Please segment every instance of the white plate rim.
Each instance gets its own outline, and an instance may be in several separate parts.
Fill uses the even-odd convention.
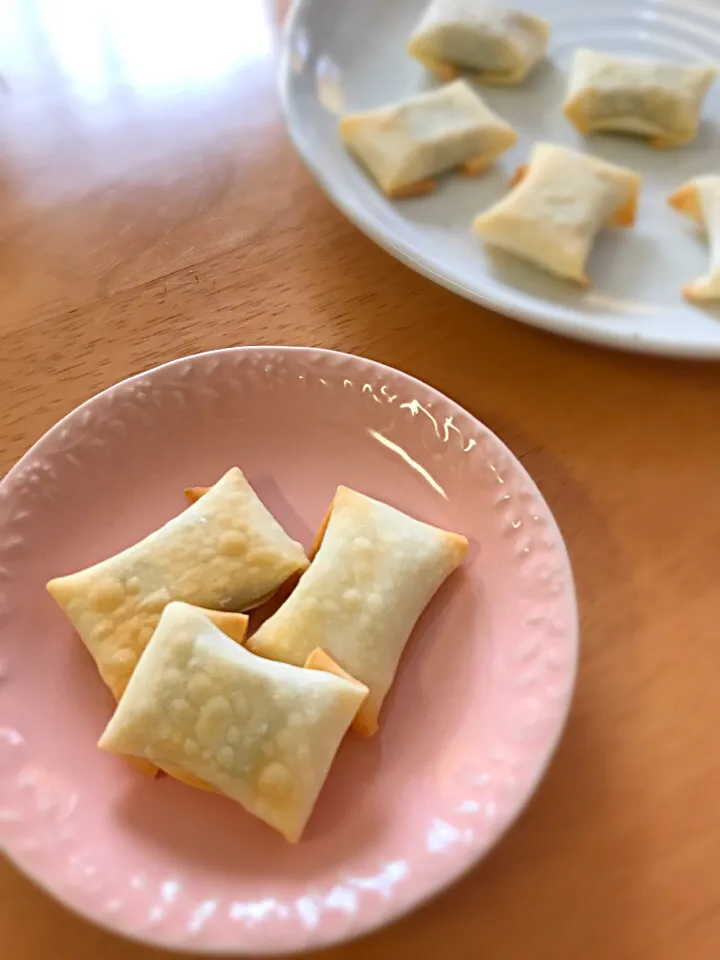
[[[478,289],[469,288],[453,271],[440,272],[435,268],[432,258],[424,254],[417,245],[396,237],[377,222],[374,216],[347,192],[335,189],[333,179],[317,159],[311,143],[305,134],[293,101],[293,73],[291,59],[292,40],[305,10],[315,0],[293,0],[281,33],[278,80],[280,100],[286,125],[291,141],[306,167],[326,196],[347,219],[384,250],[419,274],[463,297],[503,316],[566,338],[628,352],[683,359],[706,360],[710,361],[720,359],[720,346],[706,346],[690,343],[669,342],[643,338],[633,334],[599,329],[571,319],[554,320],[551,307],[533,309],[514,304],[510,306],[502,300]]]

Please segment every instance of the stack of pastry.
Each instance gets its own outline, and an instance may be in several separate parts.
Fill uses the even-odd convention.
[[[101,748],[127,757],[153,775],[158,769],[195,787],[221,791],[294,842],[301,836],[343,737],[351,725],[364,736],[377,731],[379,713],[416,620],[439,585],[462,561],[468,546],[464,537],[427,525],[383,503],[340,486],[308,558],[264,506],[238,468],[231,469],[212,488],[188,490],[191,507],[140,542],[90,568],[50,581],[48,589],[73,623],[119,704],[100,740]],[[248,640],[246,612],[280,591],[290,596]]]

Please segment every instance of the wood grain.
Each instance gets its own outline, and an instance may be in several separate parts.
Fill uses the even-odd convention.
[[[406,370],[450,395],[487,423],[512,447],[539,483],[566,535],[577,576],[582,612],[582,656],[578,691],[566,736],[543,786],[524,817],[486,862],[444,896],[389,929],[326,955],[351,960],[365,956],[513,960],[717,959],[720,949],[720,755],[714,744],[720,726],[718,604],[720,505],[720,380],[717,367],[623,356],[550,337],[472,306],[407,270],[364,238],[331,207],[299,163],[286,139],[275,92],[275,59],[282,4],[204,0],[202,37],[191,39],[200,5],[156,3],[168,15],[163,22],[151,2],[68,0],[60,5],[18,0],[5,15],[0,101],[0,381],[4,409],[0,429],[0,472],[4,472],[57,419],[92,394],[121,378],[183,354],[241,343],[310,344],[358,353]],[[0,866],[0,955],[17,960],[140,960],[161,954],[117,939],[71,916],[4,862]]]

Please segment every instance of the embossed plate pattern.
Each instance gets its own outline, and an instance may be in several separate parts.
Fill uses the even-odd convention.
[[[614,54],[660,57],[679,62],[720,62],[720,4],[711,0],[604,0],[590,4],[574,0],[522,0],[519,7],[548,19],[553,28],[549,57],[519,88],[478,87],[488,104],[520,131],[519,143],[482,177],[445,176],[435,194],[391,204],[343,150],[337,134],[337,113],[374,107],[435,84],[405,52],[405,41],[427,0],[297,0],[287,26],[281,80],[286,118],[292,139],[314,176],[341,210],[362,230],[405,264],[462,295],[524,321],[569,336],[627,349],[697,357],[720,357],[720,309],[692,307],[682,299],[679,288],[705,271],[708,249],[696,230],[666,205],[666,196],[686,179],[716,170],[720,139],[720,82],[716,82],[707,99],[700,135],[689,147],[657,151],[632,138],[603,136],[585,140],[565,121],[560,109],[573,50],[583,45]],[[469,227],[473,216],[505,194],[510,175],[538,139],[558,142],[637,170],[644,178],[638,221],[633,229],[603,231],[588,264],[594,287],[587,292],[553,279],[507,255],[489,256]]]
[[[168,947],[220,953],[269,953],[315,947],[356,935],[391,920],[449,883],[479,859],[505,830],[531,795],[561,732],[573,686],[578,645],[573,581],[562,538],[542,497],[519,463],[490,431],[449,399],[411,377],[366,360],[314,349],[238,348],[182,359],[121,383],[78,408],[41,439],[0,484],[0,841],[13,861],[65,904],[114,931]],[[78,638],[43,589],[48,577],[91,563],[132,542],[183,508],[182,487],[209,482],[237,462],[290,533],[308,544],[339,481],[358,488],[434,523],[464,532],[472,542],[468,562],[442,587],[415,630],[383,716],[382,732],[369,740],[347,737],[303,841],[293,848],[231,802],[164,779],[152,783],[94,746],[113,706]]]

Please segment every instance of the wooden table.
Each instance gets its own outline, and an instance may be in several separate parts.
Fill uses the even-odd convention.
[[[463,301],[398,264],[347,223],[322,195],[288,144],[275,90],[275,58],[283,6],[256,0],[205,0],[184,4],[167,0],[21,0],[5,6],[0,39],[0,293],[1,475],[56,420],[93,393],[130,374],[186,353],[239,344],[310,344],[359,353],[410,372],[450,395],[483,420],[512,447],[538,482],[562,526],[574,562],[582,610],[582,655],[578,689],[566,736],[544,784],[524,817],[497,850],[465,880],[418,913],[364,941],[330,951],[332,958],[393,957],[513,960],[717,960],[720,951],[720,730],[718,591],[720,568],[720,374],[716,366],[663,361],[607,352],[545,335]],[[158,952],[125,943],[72,917],[4,862],[0,866],[0,956],[13,960],[143,960]]]

